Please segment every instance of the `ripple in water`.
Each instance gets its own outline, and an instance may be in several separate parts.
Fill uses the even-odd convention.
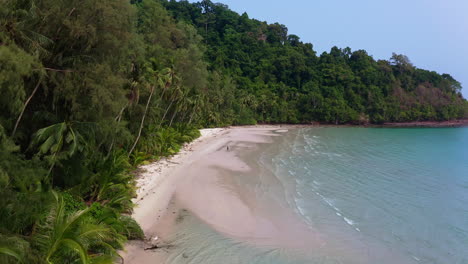
[[[310,253],[265,246],[254,246],[219,234],[193,216],[188,216],[175,235],[176,248],[167,263],[252,263],[256,264],[271,263],[314,263],[318,264],[339,263],[348,264],[441,263],[468,263],[468,128],[426,129],[327,128],[306,128],[292,130],[284,136],[277,138],[271,148],[259,157],[259,163],[271,171],[284,188],[277,188],[265,183],[260,184],[263,188],[257,188],[258,197],[264,197],[263,193],[275,189],[276,201],[281,200],[312,229],[319,231],[324,240],[322,248],[311,248]]]
[[[299,163],[304,170],[295,170],[295,176],[303,178],[298,181],[297,190],[304,195],[298,196],[298,205],[307,222],[318,223],[323,232],[333,234],[330,239],[335,240],[346,239],[339,236],[354,236],[351,231],[336,235],[336,218],[340,219],[358,233],[354,239],[363,241],[369,251],[382,251],[400,255],[409,262],[434,263],[468,263],[468,193],[464,187],[468,179],[468,128],[428,129],[314,128],[298,130],[295,146],[308,145],[301,152],[296,149],[295,154],[285,166],[297,166]],[[327,214],[317,203],[317,199],[334,214]],[[317,209],[324,213],[319,215],[313,212]],[[280,156],[289,155],[280,152]]]

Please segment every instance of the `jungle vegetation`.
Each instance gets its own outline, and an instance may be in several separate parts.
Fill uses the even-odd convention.
[[[150,0],[0,0],[0,263],[113,263],[126,240],[143,238],[143,234],[137,223],[130,217],[135,190],[133,168],[147,160],[175,154],[187,142],[199,136],[198,128],[205,127],[265,123],[301,123],[320,122],[338,124],[351,123],[355,124],[427,120],[447,120],[467,117],[467,102],[460,93],[461,84],[449,75],[416,68],[405,55],[395,54],[388,60],[376,60],[365,51],[334,47],[318,56],[310,43],[303,43],[298,36],[289,34],[285,25],[262,22],[234,12],[224,5],[205,0],[201,2]]]

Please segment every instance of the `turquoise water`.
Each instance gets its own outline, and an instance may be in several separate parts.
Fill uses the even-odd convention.
[[[284,200],[288,210],[292,211],[313,230],[318,230],[325,244],[320,248],[289,250],[278,247],[256,246],[221,235],[187,212],[174,237],[176,247],[168,259],[167,263],[315,263],[319,264],[332,263],[352,264],[357,263],[441,263],[468,264],[468,128],[430,128],[396,129],[372,128],[340,128],[326,127],[293,129],[261,153],[258,161],[263,169],[254,185],[250,179],[244,188],[251,188],[257,192],[259,197],[264,197],[261,192],[270,192],[268,196]],[[265,176],[276,177],[284,188],[269,185],[273,181],[264,182]]]

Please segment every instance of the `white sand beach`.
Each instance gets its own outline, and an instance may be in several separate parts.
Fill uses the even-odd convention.
[[[313,232],[289,210],[281,210],[281,205],[259,202],[255,195],[233,183],[233,176],[255,174],[258,168],[246,162],[249,154],[254,155],[262,145],[273,142],[274,137],[281,136],[289,130],[278,126],[255,126],[253,127],[239,127],[220,129],[209,129],[201,130],[202,136],[198,139],[184,147],[183,151],[173,157],[142,167],[143,171],[138,179],[138,195],[133,216],[141,226],[147,238],[146,242],[138,241],[129,243],[124,254],[125,263],[155,263],[155,261],[164,259],[164,251],[146,249],[155,245],[165,248],[170,242],[165,240],[174,229],[177,216],[181,209],[187,210],[217,231],[230,237],[255,244],[278,244],[295,248],[313,245],[320,247],[320,237],[309,234]]]

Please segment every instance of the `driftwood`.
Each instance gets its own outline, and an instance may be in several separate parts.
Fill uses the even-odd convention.
[[[151,245],[153,246],[144,249],[145,251],[149,250],[164,249],[168,249],[172,247],[173,247],[173,246],[169,244],[170,245],[164,245],[160,246],[156,245]]]
[[[149,247],[144,249],[145,251],[150,250],[159,249],[160,247],[156,245]]]

